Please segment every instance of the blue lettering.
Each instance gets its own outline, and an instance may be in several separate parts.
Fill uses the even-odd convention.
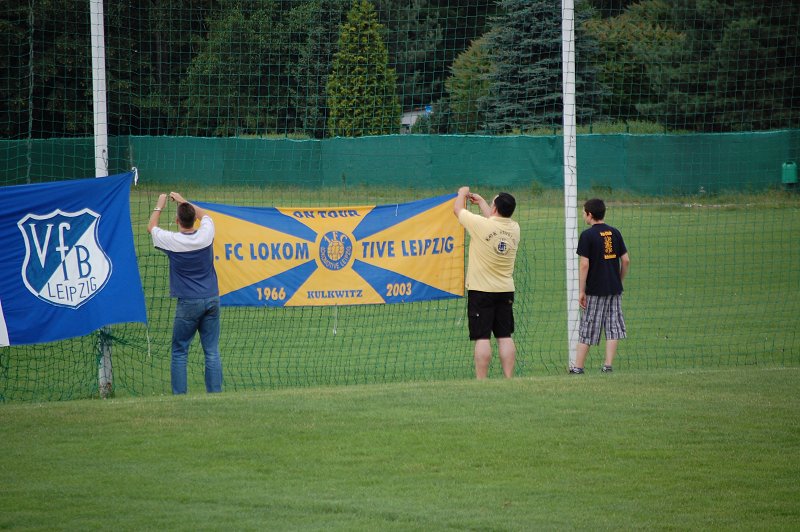
[[[283,243],[278,242],[274,243],[260,242],[262,243],[249,243],[249,260],[280,260],[284,259],[288,260],[295,259],[301,260],[310,258],[310,254],[308,243],[291,243],[287,242]],[[241,244],[229,244],[225,243],[225,256],[228,261],[232,256],[237,260],[244,260],[244,257],[240,254]]]
[[[378,258],[389,257],[396,257],[395,248],[395,241],[381,241],[377,242],[373,241],[366,241],[362,243],[362,258],[373,258],[377,256]]]
[[[445,238],[439,237],[424,239],[405,240],[401,241],[401,249],[403,256],[413,256],[436,255],[446,253],[450,253],[454,250],[455,244],[454,239],[451,235]]]
[[[80,245],[76,245],[74,249],[76,250],[78,272],[81,279],[83,279],[91,275],[92,270],[92,266],[89,262],[90,256],[88,249],[84,246]]]
[[[244,258],[240,253],[241,248],[243,244],[239,243],[233,245],[229,243],[225,243],[224,247],[225,249],[225,256],[226,260],[231,260],[232,255],[238,260],[243,260]],[[251,253],[252,251],[252,244],[251,246]]]
[[[295,253],[297,260],[309,259],[310,257],[309,249],[307,243],[296,243]]]

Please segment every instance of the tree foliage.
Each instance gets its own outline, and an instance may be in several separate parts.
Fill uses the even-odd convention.
[[[328,104],[325,90],[341,23],[345,20],[350,4],[350,0],[311,0],[294,7],[288,15],[288,32],[290,43],[287,52],[287,88],[290,105],[288,111],[292,118],[287,124],[287,131],[305,134],[315,138],[322,138],[325,134]]]
[[[615,17],[590,19],[585,24],[585,29],[599,44],[600,53],[597,62],[598,80],[608,92],[602,102],[600,111],[604,115],[624,121],[637,120],[643,118],[638,109],[656,102],[657,97],[652,85],[657,79],[658,71],[651,68],[658,62],[659,50],[681,48],[684,43],[684,36],[666,25],[670,12],[667,0],[648,0],[632,6]]]
[[[22,137],[28,132],[29,88],[31,86],[29,62],[30,51],[29,28],[29,18],[34,14],[21,5],[13,6],[5,12],[5,17],[0,20],[0,71],[8,74],[0,77],[0,102],[4,102],[0,109],[0,138],[13,138]]]
[[[561,3],[543,0],[502,0],[493,3],[470,0],[373,0],[370,81],[348,72],[367,53],[348,41],[354,30],[346,18],[351,8],[364,8],[361,0],[174,0],[147,0],[140,2],[105,2],[106,78],[109,134],[217,136],[301,133],[319,139],[328,134],[369,134],[399,131],[397,101],[405,111],[433,104],[433,110],[419,130],[442,133],[521,132],[561,124]],[[800,43],[800,2],[789,0],[576,0],[577,122],[587,124],[607,119],[659,122],[668,130],[745,131],[800,127]],[[4,138],[88,136],[93,132],[89,0],[5,0],[0,5],[0,134]]]
[[[486,42],[484,38],[474,42],[461,54],[455,60],[451,68],[451,75],[445,82],[448,95],[449,113],[449,131],[453,133],[473,133],[482,128],[485,121],[484,113],[479,107],[479,102],[488,96],[490,83],[489,78],[492,68],[486,47]]]
[[[274,2],[254,0],[250,6],[240,0],[225,0],[220,16],[210,19],[208,39],[200,44],[200,51],[193,59],[181,88],[184,108],[182,129],[185,134],[204,136],[208,135],[223,136],[272,132],[285,123],[289,103],[280,65],[272,61],[270,57],[280,57],[284,45],[282,24],[276,12]]]
[[[645,117],[666,124],[669,128],[702,131],[747,131],[800,126],[800,85],[797,81],[800,70],[800,48],[797,37],[800,32],[800,3],[769,0],[754,2],[742,0],[672,0],[664,25],[681,36],[672,46],[652,47],[647,65],[647,73],[653,95],[650,101],[639,104],[636,109]]]
[[[368,0],[357,0],[348,14],[346,22],[342,26],[327,86],[329,110],[328,129],[330,136],[351,136],[376,135],[396,133],[399,129],[401,112],[396,92],[396,74],[388,65],[388,54],[382,35],[383,27],[379,24],[374,7]]]
[[[119,60],[108,65],[111,74],[125,80],[126,85],[115,88],[110,101],[120,101],[120,114],[114,114],[110,124],[115,133],[163,135],[175,134],[184,125],[186,96],[181,90],[192,62],[208,30],[208,22],[219,7],[217,0],[151,0],[147,2],[105,2],[106,8],[125,9],[118,18],[106,16],[106,35],[107,49],[117,53]]]
[[[497,10],[495,2],[476,2],[472,0],[376,0],[376,5],[380,20],[387,30],[387,45],[391,66],[396,70],[398,77],[398,94],[403,109],[409,110],[426,106],[441,99],[445,94],[444,82],[447,76],[449,67],[457,55],[467,48],[470,43],[482,35],[488,22],[488,17]]]
[[[544,0],[500,0],[502,14],[493,20],[492,29],[485,37],[492,68],[488,76],[489,82],[488,94],[480,100],[485,117],[485,131],[491,133],[522,132],[561,123],[563,107],[561,97],[562,72],[561,65],[561,3]],[[582,95],[576,100],[579,123],[590,121],[597,113],[599,92],[592,62],[596,54],[596,43],[590,36],[581,33],[575,38],[576,56],[581,60],[576,73],[576,92]],[[576,32],[592,13],[579,1],[576,6]]]
[[[0,51],[0,57],[6,57],[12,72],[23,75],[16,80],[4,78],[0,90],[4,91],[3,115],[12,112],[24,120],[4,128],[13,136],[78,136],[92,130],[92,89],[89,15],[78,0],[43,0],[32,13],[25,9],[27,2],[13,2],[4,9],[12,18],[4,18],[3,45],[9,48]],[[83,43],[71,37],[75,31],[85,36]],[[13,37],[25,35],[25,39],[18,43]],[[115,79],[109,76],[109,85]],[[8,57],[13,52],[15,57]]]
[[[598,64],[600,81],[610,88],[611,97],[604,101],[603,111],[624,120],[646,120],[658,122],[673,130],[714,131],[747,131],[799,126],[798,105],[800,101],[800,89],[796,83],[800,57],[796,36],[800,30],[800,4],[770,1],[756,3],[737,0],[678,1],[646,0],[633,5],[616,17],[587,22],[587,29],[600,43],[603,58]]]

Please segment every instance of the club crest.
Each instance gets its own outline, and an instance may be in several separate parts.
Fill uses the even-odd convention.
[[[320,259],[323,265],[330,270],[340,270],[348,264],[352,255],[353,247],[352,242],[349,236],[338,231],[330,231],[323,236],[320,242],[319,253]]]
[[[98,223],[101,216],[87,208],[74,213],[69,213],[58,210],[46,215],[28,214],[17,223],[23,235],[26,251],[21,273],[25,285],[31,293],[42,300],[55,305],[77,309],[102,290],[111,275],[112,263],[98,241]]]
[[[510,247],[509,243],[505,240],[502,240],[502,239],[497,242],[496,247],[497,253],[501,255],[505,255],[509,252]]]

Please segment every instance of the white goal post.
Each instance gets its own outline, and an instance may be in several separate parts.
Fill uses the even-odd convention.
[[[95,171],[95,177],[108,177],[108,145],[106,91],[104,24],[103,0],[89,0],[90,8],[92,73],[93,95],[94,149]],[[113,387],[113,375],[110,337],[108,328],[104,327],[99,333],[98,387],[100,396],[104,398],[109,395]]]
[[[575,70],[574,0],[562,0],[562,69],[563,127],[563,153],[564,191],[566,291],[567,317],[568,365],[572,367],[575,361],[579,319],[578,290],[578,261],[575,253],[578,237],[577,172],[576,139]]]

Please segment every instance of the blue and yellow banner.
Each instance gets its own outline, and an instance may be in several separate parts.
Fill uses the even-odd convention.
[[[464,230],[453,213],[452,205],[455,195],[450,194],[403,204],[372,206],[318,208],[271,208],[242,207],[199,202],[194,202],[208,211],[215,223],[214,251],[222,306],[319,306],[397,303],[464,297]]]

